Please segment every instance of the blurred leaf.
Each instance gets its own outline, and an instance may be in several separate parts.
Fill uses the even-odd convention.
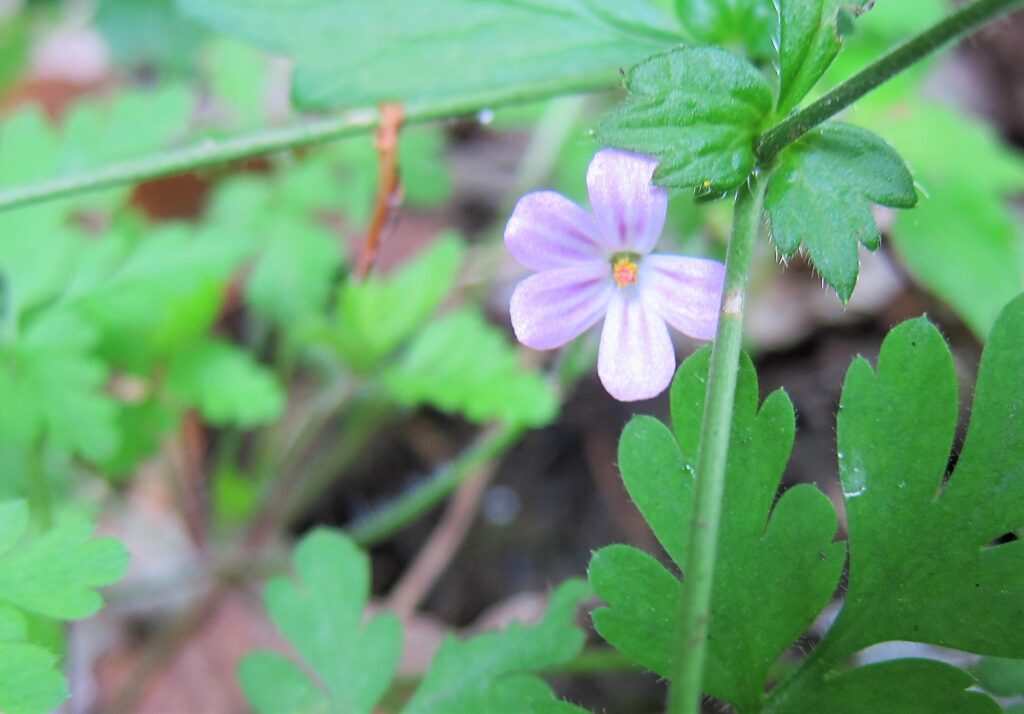
[[[967,691],[975,682],[968,673],[945,663],[922,659],[899,659],[860,667],[828,678],[819,689],[809,692],[802,692],[774,710],[784,714],[803,714],[807,712],[827,712],[831,714],[934,714],[940,712],[963,714],[999,714],[1002,710],[994,700],[979,692]]]
[[[247,655],[240,664],[239,675],[245,695],[260,714],[287,714],[303,712],[344,712],[348,714],[369,714],[386,691],[397,669],[402,640],[399,622],[392,614],[379,615],[362,624],[370,586],[370,561],[350,539],[336,532],[321,528],[304,537],[294,551],[294,564],[299,579],[276,578],[268,583],[265,594],[267,608],[274,622],[302,658],[303,667],[276,653],[260,652]]]
[[[25,501],[7,501],[0,503],[0,601],[12,604],[31,612],[59,619],[74,620],[89,617],[102,607],[103,601],[95,588],[113,583],[122,577],[128,564],[128,553],[120,542],[111,538],[91,539],[95,526],[81,516],[63,513],[52,528],[38,536],[28,537],[29,511]]]
[[[213,339],[201,341],[182,349],[172,356],[167,369],[166,389],[187,404],[198,409],[208,423],[217,426],[231,425],[248,428],[272,422],[281,415],[285,402],[285,394],[273,373],[255,361],[251,355],[230,343]]]
[[[75,453],[91,460],[100,460],[110,457],[118,446],[115,402],[103,392],[108,370],[92,353],[97,341],[96,331],[86,322],[68,310],[49,310],[28,324],[13,342],[0,339],[0,394],[4,394],[4,407],[0,412],[0,441],[10,441],[32,450],[43,440],[51,447]]]
[[[213,94],[223,103],[230,116],[229,126],[234,129],[259,127],[267,123],[267,114],[270,85],[268,67],[265,56],[248,45],[233,40],[219,38],[204,49],[203,56],[209,83]]]
[[[770,180],[765,200],[765,207],[770,220],[773,241],[785,258],[793,255],[801,246],[805,247],[815,267],[844,302],[848,301],[855,286],[859,267],[858,242],[873,250],[880,245],[880,236],[871,209],[871,203],[904,208],[913,207],[917,200],[913,179],[899,155],[881,139],[867,130],[836,122],[831,122],[811,131],[784,151]]]
[[[1024,660],[994,657],[984,657],[978,664],[975,670],[979,686],[992,694],[1003,697],[1024,696]]]
[[[505,631],[485,633],[463,642],[450,635],[444,640],[420,686],[401,714],[478,714],[482,712],[548,712],[570,714],[584,710],[556,699],[546,684],[532,673],[569,662],[583,649],[584,633],[574,624],[577,608],[590,592],[582,581],[574,580],[564,583],[552,593],[545,618],[533,628],[512,623]]]
[[[774,504],[775,497],[791,448],[795,430],[792,404],[782,391],[774,392],[758,407],[757,376],[749,359],[744,358],[737,389],[712,602],[705,692],[734,704],[740,711],[759,711],[765,682],[776,660],[808,627],[831,598],[844,562],[844,545],[832,542],[837,528],[835,511],[825,496],[811,485],[792,487]],[[688,523],[692,516],[693,474],[711,350],[705,348],[683,363],[671,388],[674,433],[651,417],[635,417],[624,430],[619,449],[619,463],[627,491],[676,565],[686,573]],[[609,605],[592,613],[595,629],[612,645],[661,676],[671,677],[678,623],[679,581],[654,558],[632,547],[616,545],[595,552],[588,571],[594,591]]]
[[[39,646],[17,642],[0,641],[0,691],[0,710],[7,714],[45,714],[55,709],[68,697],[67,684],[58,667],[58,657]]]
[[[384,383],[398,401],[408,405],[430,404],[445,411],[461,413],[473,421],[482,422],[495,420],[535,427],[549,423],[558,413],[558,399],[540,374],[521,368],[518,352],[499,330],[488,324],[481,313],[473,308],[464,308],[428,325],[415,336],[407,349],[384,375]]]
[[[115,62],[125,68],[154,67],[175,72],[186,72],[193,69],[194,57],[204,37],[203,29],[177,12],[174,7],[174,0],[101,0],[93,22],[102,34]]]
[[[838,32],[837,21],[840,8],[847,0],[779,0],[781,35],[779,51],[780,65],[780,88],[777,111],[779,115],[788,114],[813,87],[827,69],[841,48],[842,40]]]
[[[674,50],[648,59],[629,70],[625,78],[629,96],[626,103],[604,119],[597,130],[598,140],[605,144],[655,156],[661,161],[654,175],[655,183],[674,188],[700,186],[706,189],[719,190],[734,188],[747,179],[756,164],[752,145],[772,107],[772,92],[760,72],[745,60],[731,53],[711,47],[693,47]]]
[[[162,403],[159,397],[149,397],[137,403],[118,404],[116,422],[120,437],[119,446],[115,453],[100,464],[101,470],[105,476],[116,478],[124,478],[132,476],[139,465],[147,459],[156,454],[164,437],[175,429],[179,423],[179,413]]]
[[[393,274],[383,277],[372,275],[362,282],[348,281],[342,286],[339,297],[333,339],[335,346],[352,366],[364,370],[373,367],[381,359],[389,355],[416,331],[452,289],[463,254],[462,242],[452,234],[441,238]]]
[[[0,90],[7,88],[18,76],[23,70],[28,58],[29,40],[29,27],[28,14],[24,11],[5,17],[0,17]]]
[[[773,51],[772,38],[777,34],[778,14],[772,0],[674,0],[678,17],[684,28],[700,43],[730,47],[759,59],[767,59]]]
[[[293,92],[298,103],[308,108],[375,105],[388,100],[409,103],[490,95],[499,90],[520,90],[524,93],[554,93],[606,75],[613,85],[616,70],[677,43],[680,38],[669,21],[643,0],[422,0],[413,4],[402,0],[293,0],[285,4],[268,0],[177,0],[183,11],[215,28],[288,55],[297,61]]]

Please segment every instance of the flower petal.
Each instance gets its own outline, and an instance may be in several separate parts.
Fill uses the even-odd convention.
[[[649,255],[641,263],[640,293],[644,303],[675,329],[691,337],[708,340],[714,338],[724,284],[725,266],[716,260],[672,255]]]
[[[592,216],[567,198],[553,191],[540,191],[525,195],[518,201],[505,228],[505,242],[508,249],[521,265],[536,271],[565,267],[604,256],[604,251],[598,228]]]
[[[606,390],[619,401],[634,401],[652,398],[666,389],[671,381],[675,368],[675,354],[666,325],[657,313],[647,308],[641,300],[620,291],[613,296],[609,304],[601,338],[598,360],[598,374]]]
[[[613,251],[628,251],[646,254],[653,249],[663,230],[667,208],[668,196],[666,189],[650,184],[657,160],[647,156],[607,148],[597,153],[588,167],[587,182],[592,210],[608,247]]]
[[[606,262],[598,261],[575,267],[542,271],[527,278],[518,284],[511,298],[510,309],[511,322],[517,338],[521,343],[535,349],[550,349],[558,347],[577,337],[599,320],[604,313],[609,300],[615,289]]]

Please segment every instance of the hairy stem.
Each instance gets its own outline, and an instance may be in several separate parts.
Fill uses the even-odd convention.
[[[200,169],[254,156],[318,144],[371,132],[380,125],[381,113],[373,108],[299,123],[288,127],[263,130],[223,140],[205,139],[191,146],[113,164],[93,170],[0,191],[0,211],[16,207],[97,190]],[[557,95],[615,88],[617,77],[604,72],[570,82],[554,76],[547,86],[533,86],[526,90],[518,88],[497,90],[448,100],[416,103],[404,106],[404,124],[418,124],[473,113],[485,107],[492,108],[538,100]]]
[[[713,345],[696,467],[694,517],[690,526],[690,538],[685,568],[686,578],[681,604],[678,636],[668,710],[673,714],[698,714],[700,706],[718,533],[741,345],[743,310],[754,250],[759,231],[766,184],[764,176],[756,174],[739,191],[735,204],[733,230],[727,253],[725,286],[715,341]]]
[[[785,147],[813,128],[832,117],[881,84],[950,42],[967,36],[985,24],[1024,5],[1024,0],[977,0],[954,12],[928,29],[894,49],[802,110],[790,116],[762,136],[756,144],[755,151],[760,165],[767,165]]]

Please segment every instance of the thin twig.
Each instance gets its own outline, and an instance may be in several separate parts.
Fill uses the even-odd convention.
[[[375,134],[375,143],[378,154],[378,190],[372,218],[356,270],[356,275],[359,280],[366,279],[376,262],[385,229],[394,221],[397,209],[401,202],[402,192],[398,164],[399,133],[404,120],[404,109],[402,105],[388,103],[380,107],[380,124]]]

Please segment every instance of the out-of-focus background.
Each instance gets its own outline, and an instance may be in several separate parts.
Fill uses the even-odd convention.
[[[88,504],[133,553],[129,575],[108,593],[109,609],[72,629],[65,652],[72,693],[67,712],[245,712],[234,674],[239,656],[255,647],[284,647],[262,610],[258,586],[286,565],[288,539],[318,524],[344,526],[372,516],[511,422],[517,423],[507,452],[477,468],[447,507],[439,504],[401,530],[370,538],[375,593],[408,619],[404,675],[421,672],[447,627],[469,632],[538,613],[554,584],[584,574],[592,549],[625,541],[660,551],[622,487],[616,464],[617,435],[635,412],[667,417],[667,396],[639,404],[618,404],[603,391],[593,370],[593,335],[563,355],[516,352],[508,323],[507,300],[522,271],[502,249],[502,226],[518,195],[552,187],[585,204],[584,170],[597,146],[588,131],[618,93],[561,99],[411,128],[400,137],[403,206],[384,232],[378,293],[348,287],[352,262],[366,234],[377,193],[377,153],[370,135],[0,213],[0,496],[20,496],[45,471],[55,503]],[[798,410],[797,442],[783,483],[816,482],[842,510],[836,467],[834,417],[843,376],[855,354],[873,358],[888,328],[925,312],[943,329],[959,362],[965,416],[982,342],[1000,307],[1023,289],[1024,259],[1024,14],[1018,13],[947,54],[899,78],[861,103],[845,119],[877,130],[904,154],[920,186],[921,205],[908,213],[877,212],[886,237],[876,254],[864,252],[855,297],[844,307],[799,257],[782,266],[768,240],[761,242],[747,324],[746,346],[758,365],[763,393],[784,386]],[[289,61],[213,33],[178,15],[170,0],[0,1],[0,190],[148,154],[303,121],[290,104]],[[948,9],[939,0],[881,0],[863,17],[822,87],[851,73]],[[628,714],[659,710],[663,683],[612,660],[556,681],[563,694],[595,711]],[[730,213],[726,201],[703,203],[683,194],[674,198],[661,250],[722,257]],[[568,378],[560,407],[538,376],[549,367]],[[679,338],[680,358],[698,346]]]

